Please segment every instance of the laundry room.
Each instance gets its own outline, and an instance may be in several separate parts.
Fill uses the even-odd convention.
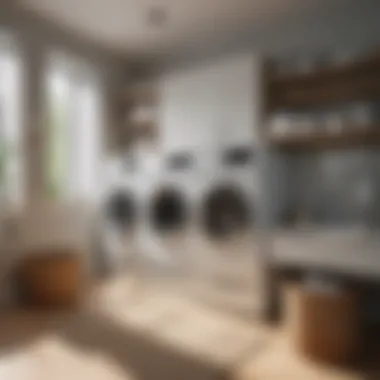
[[[380,3],[372,0],[219,0],[5,0],[0,3],[0,376],[8,379],[64,378],[139,379],[213,379],[270,380],[274,379],[373,380],[380,379],[380,260],[379,255],[380,197]]]

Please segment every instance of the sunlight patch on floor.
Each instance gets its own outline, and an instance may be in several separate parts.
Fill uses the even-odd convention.
[[[97,307],[100,312],[119,325],[141,331],[155,339],[193,356],[213,361],[217,364],[233,363],[251,351],[255,351],[264,338],[263,332],[249,323],[220,312],[216,312],[177,294],[171,294],[154,287],[146,287],[135,296],[128,289],[128,281],[119,280],[110,285],[111,293],[118,296],[104,303],[100,302]],[[124,290],[119,292],[115,289],[120,287]]]

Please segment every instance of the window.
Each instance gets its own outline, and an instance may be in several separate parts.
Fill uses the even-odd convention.
[[[21,134],[22,116],[22,71],[21,58],[13,40],[10,36],[0,33],[0,196],[2,200],[15,206],[20,205],[23,199],[23,155]]]
[[[50,63],[47,73],[48,116],[47,151],[48,156],[47,181],[47,190],[49,195],[56,198],[82,198],[94,200],[99,195],[98,182],[98,177],[101,154],[101,145],[102,105],[99,80],[91,69],[85,65],[69,58],[56,55]]]

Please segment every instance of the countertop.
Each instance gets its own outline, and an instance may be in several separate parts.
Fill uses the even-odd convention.
[[[287,267],[296,267],[308,269],[318,269],[336,272],[357,277],[376,279],[380,280],[380,230],[369,229],[364,227],[330,228],[316,228],[308,227],[306,228],[280,229],[273,231],[272,236],[273,260],[276,265]]]

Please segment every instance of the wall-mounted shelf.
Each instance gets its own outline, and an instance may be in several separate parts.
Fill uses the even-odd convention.
[[[145,121],[147,122],[132,123],[129,127],[130,132],[130,136],[134,141],[139,139],[150,140],[155,139],[157,135],[157,126],[156,122],[152,121]]]
[[[376,54],[360,61],[343,64],[321,69],[308,73],[294,74],[287,77],[279,78],[271,75],[268,79],[268,106],[269,110],[284,109],[306,107],[314,107],[323,104],[372,99],[380,97],[380,55]]]
[[[158,96],[157,89],[153,83],[137,83],[130,86],[119,93],[116,102],[119,108],[120,122],[120,126],[118,142],[125,147],[133,145],[142,140],[150,142],[157,140],[158,130],[156,115],[156,111],[158,103]]]
[[[157,94],[156,90],[152,85],[134,85],[126,90],[121,92],[120,97],[120,101],[124,104],[129,104],[133,106],[137,104],[138,105],[155,105],[157,102]]]
[[[282,150],[293,152],[300,152],[315,151],[329,149],[345,149],[367,147],[380,147],[380,125],[374,125],[370,127],[356,127],[348,128],[344,132],[336,133],[325,131],[310,133],[294,133],[283,136],[271,136],[269,139],[271,146]]]

